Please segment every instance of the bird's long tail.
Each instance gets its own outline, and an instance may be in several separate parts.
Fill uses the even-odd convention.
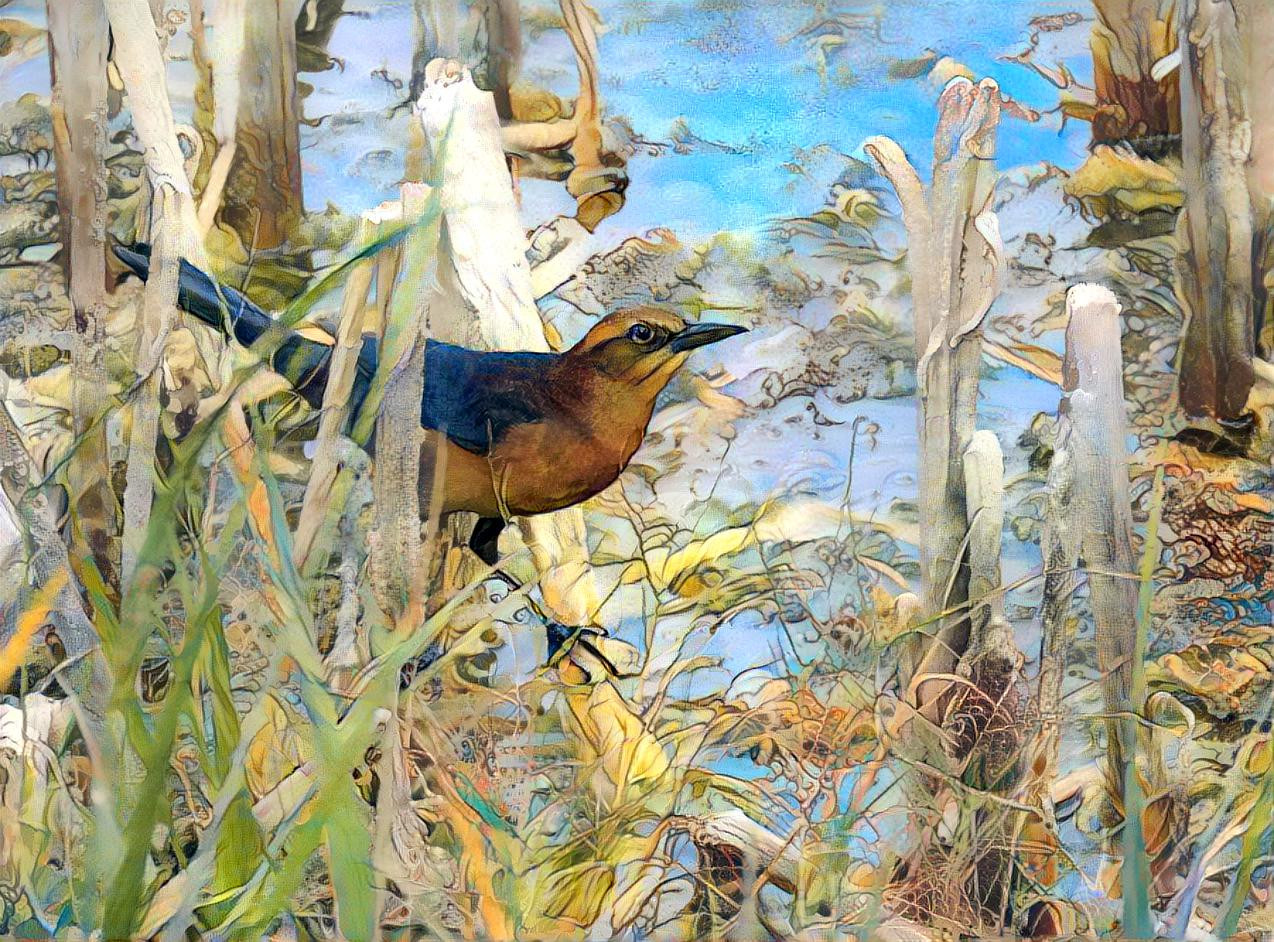
[[[180,265],[178,288],[178,307],[250,348],[277,324],[270,315],[233,288],[218,283],[211,277],[183,259]],[[283,376],[313,408],[321,407],[329,374],[331,347],[309,339],[292,330],[285,330],[268,359],[271,368]],[[376,344],[370,338],[362,346],[351,396],[349,416],[354,417],[366,396],[376,369]],[[144,281],[149,277],[151,246],[136,243],[133,247],[114,246],[114,254]]]

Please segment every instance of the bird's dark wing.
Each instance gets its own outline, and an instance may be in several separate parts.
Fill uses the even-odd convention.
[[[557,354],[526,352],[481,352],[435,341],[427,342],[425,391],[421,406],[421,426],[444,433],[454,444],[484,456],[511,426],[541,421],[550,407],[545,371],[556,361]],[[212,278],[183,260],[180,267],[179,304],[183,309],[251,347],[276,324],[272,317],[233,289],[215,282]],[[287,329],[269,359],[271,367],[286,377],[313,408],[321,408],[328,376],[332,348]],[[367,336],[361,345],[349,403],[351,426],[370,391],[377,368],[377,340]],[[143,279],[149,276],[150,247],[138,244],[131,248],[115,247],[115,254]]]
[[[279,324],[270,315],[234,289],[217,281],[182,258],[179,269],[178,305],[184,310],[250,348]],[[281,329],[268,357],[269,366],[289,381],[313,408],[321,408],[329,374],[331,347],[309,339],[293,330]],[[371,376],[375,371],[375,341],[369,345],[365,342],[360,357],[352,395],[355,401],[354,413],[369,389]],[[144,281],[150,274],[151,249],[148,245],[139,243],[129,248],[115,245],[114,254]]]
[[[481,352],[431,340],[426,347],[425,394],[422,402],[421,423],[423,427],[444,433],[450,441],[475,454],[485,455],[511,426],[543,421],[548,407],[547,372],[556,360],[558,354],[527,352]]]

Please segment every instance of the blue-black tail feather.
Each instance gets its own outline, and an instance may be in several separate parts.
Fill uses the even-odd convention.
[[[541,421],[548,397],[546,379],[559,354],[536,352],[486,352],[430,340],[426,342],[424,391],[420,418],[422,427],[443,432],[450,441],[475,454],[485,455],[510,426]],[[179,272],[178,304],[184,310],[250,348],[275,328],[274,318],[234,289],[219,283],[183,259]],[[329,373],[331,348],[287,329],[268,361],[272,369],[288,380],[312,407],[321,408]],[[363,341],[350,398],[350,427],[368,397],[378,361],[377,340],[370,336]],[[140,243],[129,248],[117,246],[114,253],[144,281],[149,275],[150,247]]]
[[[235,289],[214,281],[211,277],[183,259],[180,266],[178,286],[178,305],[184,310],[250,348],[276,323],[271,316]],[[329,373],[331,347],[311,340],[289,330],[285,333],[269,358],[270,367],[286,378],[313,408],[321,407]],[[375,340],[369,338],[363,343],[351,395],[351,422],[367,396],[377,363]],[[144,281],[149,276],[151,246],[140,243],[130,247],[114,246],[114,254]]]

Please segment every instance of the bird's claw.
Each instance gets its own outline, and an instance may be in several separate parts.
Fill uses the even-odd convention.
[[[627,643],[611,637],[604,628],[589,626],[574,628],[550,621],[546,626],[549,645],[548,668],[558,668],[566,658],[587,676],[589,682],[609,678],[624,678],[636,676],[641,672],[641,663],[636,651]]]
[[[593,626],[572,627],[547,619],[545,625],[548,650],[547,665],[554,668],[566,654],[567,655],[576,643],[584,643],[591,649],[596,649],[588,640],[590,636],[597,638],[606,637],[606,630]],[[602,655],[598,654],[608,666],[614,666]]]

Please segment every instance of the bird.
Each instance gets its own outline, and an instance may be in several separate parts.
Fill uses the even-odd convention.
[[[445,477],[439,490],[422,474],[422,497],[431,496],[441,517],[463,511],[479,515],[469,545],[486,565],[497,564],[499,536],[509,518],[544,514],[576,505],[600,493],[618,478],[642,443],[659,394],[696,349],[747,332],[745,327],[724,323],[688,322],[671,310],[650,305],[619,310],[598,320],[574,346],[562,352],[481,351],[433,340],[427,341],[420,421],[427,434],[424,449]],[[250,347],[277,324],[270,315],[231,287],[221,285],[183,258],[178,279],[178,307]],[[268,361],[315,410],[322,406],[333,347],[286,330]],[[379,362],[377,339],[368,335],[361,344],[349,411],[351,425],[368,394]],[[143,281],[149,274],[150,248],[142,244],[114,247],[114,254]]]

